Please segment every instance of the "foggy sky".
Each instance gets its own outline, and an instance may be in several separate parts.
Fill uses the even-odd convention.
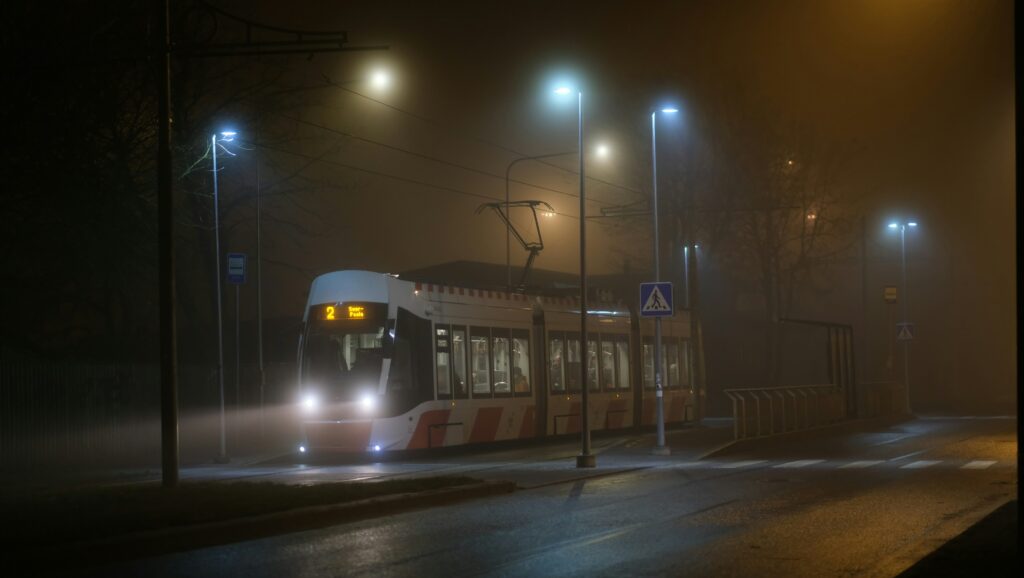
[[[622,187],[593,184],[589,208],[640,201],[647,192],[647,150],[639,150],[627,134],[642,131],[648,110],[666,96],[675,96],[686,114],[708,114],[742,107],[814,128],[834,141],[855,143],[862,148],[850,171],[872,225],[873,247],[892,243],[883,225],[892,217],[914,217],[922,223],[910,251],[919,294],[938,282],[948,298],[930,305],[929,315],[949,315],[957,342],[971,344],[958,371],[961,379],[1012,381],[1015,346],[1014,175],[1013,3],[1008,1],[916,1],[578,2],[521,2],[508,6],[490,3],[346,2],[322,0],[281,3],[218,2],[255,20],[307,29],[345,28],[352,45],[388,44],[389,51],[327,55],[294,62],[296,79],[357,78],[373,63],[386,64],[395,74],[396,90],[379,99],[432,120],[426,123],[341,92],[324,92],[303,119],[499,175],[515,154],[480,142],[486,140],[532,155],[575,148],[575,107],[554,107],[543,94],[547,75],[558,66],[571,66],[586,74],[587,130],[620,145],[613,165],[593,165],[592,174]],[[392,272],[460,259],[504,263],[504,233],[494,215],[472,213],[479,203],[504,195],[503,181],[305,128],[302,153],[438,185],[434,189],[320,162],[309,167],[306,175],[326,185],[301,197],[336,226],[327,235],[298,246],[268,236],[267,257],[316,273],[348,266]],[[564,214],[543,225],[546,245],[537,267],[573,271],[577,262],[577,202],[572,196],[516,188],[512,198],[541,198]],[[629,252],[642,259],[650,244],[641,234],[639,247],[616,247],[624,237],[595,221],[589,234],[592,272],[620,271]],[[267,266],[267,302],[282,315],[296,313],[308,283],[288,268]],[[516,177],[574,194],[576,176],[544,167],[523,165]],[[299,161],[266,157],[266,172]],[[236,228],[236,244],[245,246],[246,226]],[[512,262],[522,263],[526,253],[513,247]],[[715,126],[716,118],[701,117],[702,126]],[[570,156],[557,163],[573,167]]]

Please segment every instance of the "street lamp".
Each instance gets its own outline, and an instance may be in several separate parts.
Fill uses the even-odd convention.
[[[914,221],[909,221],[905,222],[891,222],[887,227],[892,230],[899,230],[900,235],[901,257],[901,281],[903,297],[900,299],[901,305],[902,327],[909,327],[909,323],[907,320],[907,294],[908,296],[907,283],[906,238],[905,236],[907,227],[915,228],[919,225]],[[911,414],[909,371],[909,347],[912,334],[902,338],[904,349],[904,377],[905,403],[907,412]]]
[[[220,142],[232,142],[237,133],[233,131],[224,131],[211,136],[211,145],[214,199],[214,217],[216,280],[216,293],[218,336],[218,375],[220,406],[220,454],[214,459],[218,463],[225,463],[229,461],[226,451],[225,402],[223,368],[223,335],[220,254],[219,221],[219,201],[217,151]]]
[[[584,133],[582,91],[577,88],[578,120],[579,187],[580,209],[579,213],[580,227],[580,338],[582,405],[581,453],[577,457],[576,464],[578,468],[591,468],[596,466],[596,457],[591,451],[589,423],[589,398],[588,369],[589,355],[587,339],[587,298],[586,255],[586,218],[585,195],[585,177],[584,166],[585,154],[583,146]],[[572,94],[573,90],[566,86],[560,86],[554,89],[555,94],[563,96]]]
[[[661,369],[661,349],[662,337],[661,316],[655,318],[654,368],[656,396],[657,430],[657,442],[651,453],[658,455],[670,455],[670,448],[666,445],[665,438],[664,405],[662,374]],[[656,137],[656,122],[658,111],[651,112],[652,173],[652,210],[653,232],[653,250],[655,277],[655,282],[660,282],[659,228],[658,223],[657,168]],[[659,111],[664,114],[671,114],[679,111],[674,108],[664,108]]]

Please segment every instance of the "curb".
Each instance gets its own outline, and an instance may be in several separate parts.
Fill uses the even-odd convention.
[[[481,497],[510,493],[516,490],[515,482],[487,481],[478,483],[420,492],[386,495],[347,503],[312,506],[194,525],[171,527],[94,540],[52,545],[43,548],[26,550],[19,552],[5,552],[5,556],[37,560],[56,560],[57,566],[48,570],[121,561],[325,527],[417,509],[449,504]]]

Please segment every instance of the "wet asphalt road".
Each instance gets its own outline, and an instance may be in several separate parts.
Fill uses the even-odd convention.
[[[605,467],[590,479],[563,481],[559,475],[513,494],[320,529],[123,563],[82,573],[97,576],[893,576],[901,572],[1017,493],[1016,419],[956,419],[920,419],[892,427],[836,435],[806,434],[798,439],[772,440],[698,461],[686,453],[659,459],[619,445],[598,457]],[[516,472],[511,461],[489,469],[498,477]],[[561,461],[554,461],[552,470],[565,469]]]

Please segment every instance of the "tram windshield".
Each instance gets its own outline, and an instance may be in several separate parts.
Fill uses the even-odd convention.
[[[390,337],[386,332],[388,326],[383,305],[379,308],[371,306],[360,306],[360,318],[341,318],[324,311],[327,307],[323,306],[311,312],[302,351],[302,372],[303,386],[318,390],[324,397],[337,401],[350,401],[369,391],[376,391],[379,381],[384,357]],[[346,306],[335,306],[345,312]]]

